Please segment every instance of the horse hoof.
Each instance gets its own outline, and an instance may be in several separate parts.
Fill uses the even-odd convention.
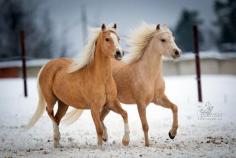
[[[174,139],[175,137],[176,136],[172,136],[170,131],[169,134],[170,139]]]
[[[126,134],[123,136],[122,143],[125,147],[126,146],[128,145],[130,140],[129,135]]]
[[[149,147],[150,146],[149,143],[145,143],[145,147]]]
[[[105,142],[109,141],[108,140],[108,136],[107,135],[103,135],[105,136],[102,136],[102,140]]]
[[[122,144],[125,146],[128,146],[129,145],[129,141],[127,140],[122,140]]]
[[[102,136],[102,140],[105,142],[107,142],[108,138],[108,135],[106,129]]]
[[[53,146],[55,148],[61,148],[62,146],[58,143],[54,143]]]
[[[97,148],[99,150],[104,151],[105,149],[103,145],[98,145]]]

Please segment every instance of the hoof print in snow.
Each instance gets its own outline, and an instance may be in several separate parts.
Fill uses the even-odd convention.
[[[223,143],[228,144],[228,140],[226,138],[220,137],[209,137],[211,136],[207,137],[207,139],[206,143],[211,143],[217,145],[219,145]]]
[[[71,138],[70,136],[68,139],[69,142],[72,142],[73,140],[72,136]]]

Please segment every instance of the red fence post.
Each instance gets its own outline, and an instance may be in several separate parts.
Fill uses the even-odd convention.
[[[199,50],[199,43],[198,28],[195,24],[193,27],[193,40],[194,50],[195,56],[196,72],[197,85],[198,95],[198,101],[201,102],[202,102],[202,95],[201,80],[201,72],[200,65]]]
[[[25,35],[24,31],[21,31],[20,34],[20,40],[21,52],[22,68],[23,76],[24,92],[24,96],[26,97],[28,96],[27,89],[27,78],[26,63],[26,59],[25,44]]]

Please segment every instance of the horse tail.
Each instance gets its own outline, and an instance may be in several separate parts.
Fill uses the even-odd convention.
[[[62,123],[66,125],[70,125],[74,123],[75,121],[79,119],[83,111],[84,110],[78,109],[74,109],[72,110],[68,113],[66,114],[62,120]]]
[[[26,129],[28,129],[32,128],[39,119],[43,114],[46,109],[46,102],[44,96],[42,94],[39,82],[39,78],[44,67],[44,65],[40,70],[37,77],[37,82],[38,94],[39,100],[38,98],[38,103],[37,108],[34,114],[26,127]]]

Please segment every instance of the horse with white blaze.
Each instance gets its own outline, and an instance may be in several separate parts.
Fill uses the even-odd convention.
[[[177,106],[169,100],[165,93],[165,82],[163,76],[162,68],[163,62],[163,56],[175,59],[181,56],[182,50],[176,45],[174,37],[170,29],[165,25],[163,26],[144,23],[141,26],[134,30],[134,31],[128,39],[128,43],[130,46],[130,53],[124,56],[124,58],[120,61],[112,60],[112,72],[117,86],[118,94],[118,98],[121,103],[128,104],[137,104],[137,107],[142,125],[144,133],[145,142],[145,146],[149,146],[148,132],[149,128],[146,116],[146,108],[150,102],[163,107],[171,109],[173,114],[173,118],[172,127],[169,132],[169,136],[172,140],[176,136],[178,127],[178,110]],[[104,106],[101,116],[102,122],[110,110]],[[74,118],[74,122],[79,116],[81,111],[72,111]],[[70,118],[69,113],[65,118]]]
[[[129,141],[128,118],[127,112],[123,110],[117,98],[117,90],[115,82],[112,76],[111,61],[113,57],[121,59],[123,53],[119,43],[119,37],[116,28],[116,24],[112,27],[107,28],[104,24],[99,28],[92,29],[91,36],[83,52],[78,60],[73,60],[65,58],[60,58],[52,60],[42,67],[38,75],[38,86],[39,100],[37,109],[27,127],[30,128],[36,123],[46,109],[47,112],[53,123],[53,127],[54,147],[58,147],[59,145],[60,136],[59,125],[69,106],[71,106],[77,109],[90,109],[93,120],[96,128],[97,134],[98,147],[102,147],[103,140],[106,134],[105,127],[100,119],[101,117],[101,112],[105,105],[110,105],[106,107],[121,115],[124,121],[125,127],[124,132],[124,136],[122,141],[124,145],[128,145]],[[58,109],[55,115],[53,109],[56,102],[58,103]]]

